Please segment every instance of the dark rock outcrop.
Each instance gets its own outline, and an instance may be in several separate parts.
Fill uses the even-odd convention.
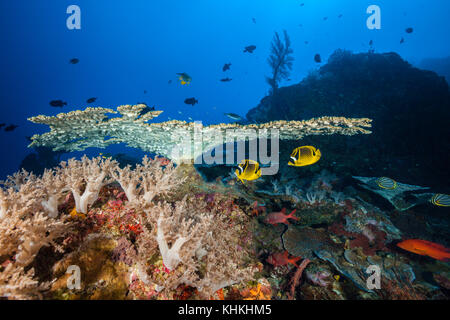
[[[373,119],[373,133],[369,135],[349,137],[311,137],[289,144],[282,144],[282,152],[289,152],[292,147],[314,142],[322,151],[324,160],[319,162],[321,166],[339,168],[344,172],[352,174],[378,176],[390,176],[406,183],[439,187],[448,187],[450,155],[450,96],[448,84],[444,78],[431,71],[421,70],[412,66],[395,53],[376,54],[371,52],[355,54],[348,51],[338,50],[330,56],[328,63],[309,75],[300,83],[292,86],[280,88],[274,95],[263,98],[258,106],[248,112],[247,119],[251,122],[263,122],[275,120],[300,120],[327,115],[331,116],[364,117]]]
[[[449,81],[450,83],[450,56],[443,58],[430,58],[422,60],[418,65],[419,68],[436,72],[437,74],[445,77],[448,83]]]

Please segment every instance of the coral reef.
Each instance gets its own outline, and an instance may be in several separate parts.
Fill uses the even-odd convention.
[[[155,256],[155,247],[159,249],[163,265],[168,269],[163,281],[156,277],[152,278],[148,275],[146,282],[157,282],[158,288],[170,290],[184,284],[194,287],[202,294],[209,296],[221,288],[234,284],[251,280],[255,267],[250,265],[244,266],[251,260],[246,249],[246,244],[241,240],[249,237],[248,231],[239,231],[229,226],[237,223],[236,219],[249,219],[236,207],[230,209],[229,215],[224,215],[219,205],[220,199],[215,199],[210,203],[189,201],[185,198],[173,204],[159,204],[146,211],[146,222],[154,226],[151,230],[146,231],[139,241],[138,251],[146,251],[145,257]],[[141,261],[141,266],[146,265],[147,260]],[[152,237],[149,232],[157,233]],[[228,228],[228,232],[223,231]]]
[[[84,157],[80,160],[71,159],[53,170],[48,170],[40,177],[23,171],[8,178],[0,192],[1,223],[0,228],[0,254],[2,266],[0,270],[1,296],[16,299],[47,297],[70,299],[80,298],[99,299],[112,299],[123,298],[128,285],[139,291],[143,288],[153,288],[154,296],[170,297],[181,285],[196,289],[198,295],[208,297],[225,287],[250,281],[257,270],[257,262],[250,256],[252,240],[248,216],[228,198],[219,194],[205,195],[202,202],[200,197],[188,200],[186,195],[178,201],[184,180],[172,163],[146,157],[134,170],[129,167],[120,168],[116,162],[109,159]],[[40,249],[47,246],[58,251],[65,256],[49,272],[55,281],[41,281],[42,274],[36,277],[30,265],[36,265]],[[64,268],[74,264],[80,266],[84,281],[82,288],[74,293],[63,287],[67,277]],[[87,262],[96,260],[95,267]]]
[[[74,111],[67,113],[61,113],[54,117],[41,115],[29,118],[31,122],[49,125],[51,131],[40,135],[35,135],[31,138],[32,142],[28,147],[42,146],[51,147],[56,151],[62,150],[69,151],[82,151],[89,147],[104,148],[111,144],[124,143],[131,147],[138,148],[147,152],[153,152],[166,157],[177,163],[185,161],[191,162],[204,152],[210,150],[216,146],[231,142],[251,139],[272,137],[271,129],[279,130],[279,139],[296,140],[308,135],[325,135],[340,134],[345,135],[368,134],[372,132],[366,129],[371,127],[371,120],[366,118],[356,119],[340,117],[325,117],[303,121],[279,121],[262,124],[239,125],[235,123],[231,124],[221,124],[204,127],[199,123],[190,123],[174,120],[166,122],[149,124],[148,121],[158,116],[163,111],[152,111],[142,114],[145,105],[132,105],[119,106],[116,111],[104,108],[88,108],[83,111]],[[107,113],[117,113],[122,116],[108,119]]]
[[[27,268],[43,247],[49,246],[59,251],[63,250],[58,241],[70,231],[71,224],[59,218],[54,215],[54,200],[57,195],[50,193],[59,187],[51,184],[54,181],[47,172],[41,179],[23,170],[2,183],[7,189],[0,189],[0,261],[2,266],[0,270],[0,296],[15,299],[38,298],[42,297],[41,292],[49,287],[50,283],[37,281],[34,277],[34,268]],[[46,192],[42,192],[43,186]]]
[[[336,189],[342,183],[332,172],[322,171],[299,183],[281,176],[279,181],[289,181],[284,187],[282,182],[266,183],[261,190],[257,185],[243,186],[221,181],[206,183],[192,165],[175,165],[167,159],[145,157],[134,169],[130,166],[120,167],[116,160],[84,157],[80,160],[71,159],[39,176],[23,171],[8,177],[0,191],[0,297],[10,299],[241,299],[249,300],[290,299],[440,299],[447,295],[449,267],[428,258],[397,251],[391,245],[403,236],[383,211],[363,200],[351,189]],[[285,208],[301,219],[287,226],[272,226],[264,222],[270,214]],[[380,266],[382,289],[368,289],[366,269],[370,265]],[[68,266],[79,266],[81,274],[81,288],[69,289],[67,283],[69,279]],[[77,205],[87,211],[78,213]],[[432,272],[429,281],[423,275]]]

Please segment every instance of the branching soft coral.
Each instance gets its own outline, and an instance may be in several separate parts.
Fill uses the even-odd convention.
[[[64,177],[67,186],[71,191],[75,200],[77,214],[78,213],[86,214],[88,210],[88,206],[93,204],[97,200],[101,187],[113,181],[113,180],[109,178],[110,169],[118,163],[109,159],[103,159],[100,157],[90,159],[85,156],[80,161],[73,158],[61,163],[61,168],[59,169]]]
[[[279,82],[283,79],[288,78],[293,64],[294,58],[290,55],[294,52],[292,51],[290,39],[285,29],[284,32],[284,44],[282,41],[278,33],[276,31],[273,40],[271,44],[271,54],[268,59],[268,63],[272,69],[272,77],[266,77],[267,82],[272,88],[272,94],[277,90]]]
[[[44,174],[40,177],[36,176],[32,173],[23,170],[10,176],[9,175],[7,180],[0,183],[9,189],[10,201],[13,203],[8,206],[11,210],[14,206],[14,210],[16,213],[18,209],[17,204],[27,208],[32,204],[34,205],[36,210],[42,210],[51,217],[55,218],[58,214],[58,206],[60,198],[63,196],[65,191],[67,191],[63,177],[59,172],[52,170],[45,170]],[[0,220],[5,210],[3,200],[4,191],[2,190],[0,194]],[[17,191],[16,196],[22,198],[18,203],[17,200],[13,200],[13,191]]]
[[[64,192],[68,190],[63,176],[52,170],[45,170],[42,176],[39,180],[38,186],[41,191],[42,198],[41,203],[44,208],[50,217],[56,218],[58,214],[58,207],[60,198],[63,196]]]
[[[34,270],[33,268],[25,272],[23,268],[16,265],[10,262],[6,267],[0,274],[0,297],[5,297],[9,299],[19,299],[21,300],[33,298],[43,298],[40,292],[48,289],[50,283],[46,282],[40,283],[36,280],[33,279],[34,275]]]
[[[4,219],[8,216],[15,216],[22,217],[31,211],[29,210],[34,210],[38,209],[40,205],[38,200],[39,196],[39,190],[36,186],[36,177],[25,171],[12,175],[5,181],[0,182],[5,188],[0,188],[0,221]]]
[[[155,241],[168,272],[162,281],[153,275],[151,281],[155,282],[159,287],[168,290],[174,289],[181,284],[186,284],[196,288],[202,295],[209,296],[221,288],[238,282],[251,280],[254,272],[254,267],[246,265],[249,253],[240,244],[241,235],[238,226],[232,227],[228,217],[214,206],[212,208],[203,202],[195,201],[190,201],[186,198],[173,204],[167,203],[160,203],[146,209],[147,224],[152,226],[151,237],[147,234],[147,241],[140,239],[138,252],[141,258],[147,259],[156,252],[149,252],[140,248],[145,247],[155,249]],[[146,251],[147,255],[141,255]]]
[[[164,167],[158,158],[152,159],[145,156],[143,159],[142,164],[137,165],[135,170],[132,170],[130,166],[128,166],[122,169],[117,165],[111,171],[111,176],[120,184],[126,195],[130,203],[135,205],[150,204],[156,195],[167,195],[170,191],[172,189],[183,183],[186,178],[182,178],[176,174],[175,168],[171,162]]]
[[[209,228],[212,222],[212,216],[202,212],[195,212],[188,210],[193,208],[188,207],[186,197],[176,204],[174,208],[169,204],[160,204],[154,208],[159,214],[156,227],[157,231],[157,236],[156,238],[164,264],[170,271],[174,270],[182,260],[181,256],[183,256],[184,260],[191,259],[193,255],[202,255],[201,250],[202,250],[200,242],[206,232]]]
[[[43,246],[51,246],[60,249],[55,240],[65,235],[69,230],[70,224],[51,217],[51,211],[46,211],[46,207],[42,202],[43,197],[42,188],[44,181],[24,171],[9,178],[3,185],[8,185],[8,189],[0,189],[0,206],[1,210],[0,229],[0,261],[6,268],[0,271],[0,297],[6,297],[13,299],[35,298],[40,296],[39,292],[47,286],[33,279],[33,270],[25,271]]]
[[[27,270],[43,246],[50,246],[56,249],[62,249],[57,242],[70,230],[71,223],[65,221],[66,216],[58,212],[59,199],[70,191],[73,196],[77,213],[88,213],[89,207],[96,201],[103,186],[115,180],[121,185],[129,201],[125,205],[130,205],[137,214],[142,229],[137,240],[136,256],[131,257],[130,264],[135,261],[139,276],[146,283],[150,282],[156,285],[155,290],[171,290],[183,284],[196,288],[205,298],[221,288],[238,282],[251,280],[255,270],[247,248],[249,237],[244,225],[249,218],[236,206],[224,206],[222,201],[229,198],[209,197],[207,202],[195,198],[188,200],[186,195],[181,201],[178,193],[171,201],[164,196],[176,191],[185,180],[172,164],[146,158],[133,170],[129,167],[120,170],[117,162],[107,159],[83,157],[80,161],[73,159],[61,163],[60,167],[45,172],[41,178],[24,171],[9,178],[3,185],[9,188],[0,188],[0,263],[8,267],[0,270],[0,297],[16,298],[37,297],[47,286],[34,279],[34,272]],[[149,272],[150,260],[155,258],[164,265],[163,272]]]

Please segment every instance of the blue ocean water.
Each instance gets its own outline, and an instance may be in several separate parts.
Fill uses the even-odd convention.
[[[256,106],[269,90],[265,77],[271,71],[266,61],[274,32],[287,31],[291,39],[295,59],[290,81],[281,82],[281,86],[300,82],[308,73],[320,66],[313,59],[315,54],[320,54],[324,63],[333,51],[339,48],[360,52],[371,50],[370,41],[375,52],[396,52],[412,64],[419,64],[423,59],[447,57],[450,51],[448,14],[450,2],[443,0],[399,0],[395,1],[363,0],[290,0],[164,1],[142,0],[127,1],[85,0],[62,1],[44,0],[0,1],[0,123],[19,125],[11,132],[0,131],[0,146],[1,154],[0,179],[18,170],[21,160],[31,152],[26,137],[47,131],[47,127],[26,121],[28,117],[41,114],[50,115],[86,108],[88,98],[97,96],[97,101],[89,106],[114,107],[142,102],[165,112],[155,121],[164,121],[169,118],[182,120],[195,119],[207,124],[233,121],[223,115],[229,111],[244,116],[248,110]],[[378,5],[381,9],[381,30],[369,30],[365,24],[369,15],[365,11],[369,5]],[[66,26],[68,5],[78,5],[81,10],[81,30],[69,30]],[[100,152],[123,152],[140,156],[140,151],[113,145],[109,150],[86,150],[87,155],[96,155]],[[181,86],[175,74],[187,72],[193,79],[189,86]],[[48,102],[59,99],[68,102],[63,108],[51,107]],[[200,102],[194,106],[184,104],[184,99],[194,97]],[[247,45],[256,45],[256,50],[251,54],[242,52]],[[232,63],[230,71],[222,72],[222,66],[226,63]],[[68,63],[73,57],[81,61],[76,65]],[[414,33],[405,34],[405,28],[414,28]],[[70,153],[62,157],[77,156],[83,153]],[[233,78],[230,82],[218,81],[225,77]]]

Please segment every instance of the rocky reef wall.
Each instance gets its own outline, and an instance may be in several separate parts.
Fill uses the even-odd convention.
[[[247,118],[250,122],[264,122],[276,120],[300,120],[323,115],[361,117],[373,118],[373,135],[354,137],[350,140],[345,137],[334,137],[332,142],[326,137],[308,137],[299,144],[316,143],[329,161],[321,161],[321,166],[341,167],[343,171],[371,175],[399,175],[410,178],[413,183],[444,188],[450,176],[448,169],[450,145],[448,139],[450,132],[448,121],[450,114],[450,96],[448,84],[444,78],[431,71],[421,70],[412,66],[395,53],[386,53],[380,54],[371,52],[355,54],[345,50],[337,50],[330,57],[327,64],[312,72],[299,84],[281,88],[273,95],[263,98],[258,106],[248,111]],[[286,142],[282,147],[288,150],[298,144]]]

